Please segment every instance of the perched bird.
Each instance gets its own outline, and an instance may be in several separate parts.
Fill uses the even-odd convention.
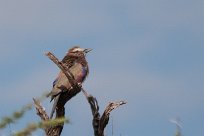
[[[81,84],[86,78],[89,72],[88,62],[86,60],[86,53],[87,53],[92,50],[90,49],[85,49],[78,47],[80,46],[76,46],[70,49],[69,49],[65,57],[63,58],[62,63],[63,63],[67,66],[74,77],[75,81],[79,84]],[[54,98],[54,102],[52,110],[50,116],[50,118],[52,118],[56,108],[56,106],[59,100],[61,93],[73,89],[69,81],[65,75],[61,70],[53,83],[53,88],[49,94],[48,93],[48,97],[51,96],[51,102]]]

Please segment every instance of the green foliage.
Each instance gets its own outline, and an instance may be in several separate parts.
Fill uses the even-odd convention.
[[[13,123],[15,123],[18,119],[22,118],[25,113],[33,107],[33,105],[34,104],[30,103],[26,105],[19,110],[14,112],[13,113],[11,116],[7,116],[2,118],[0,122],[0,129],[2,129],[6,128],[8,124]],[[40,98],[37,99],[40,101],[41,101],[46,98],[47,93],[43,94]]]
[[[45,128],[58,125],[58,124],[65,123],[69,123],[69,120],[65,118],[57,118],[52,120],[40,122],[39,124],[39,128]]]
[[[30,110],[32,108],[32,104],[28,104],[21,109],[22,110],[16,111],[10,116],[3,117],[1,121],[0,122],[0,129],[1,129],[5,128],[8,124],[12,123],[16,123],[14,122],[19,119],[24,115],[26,111]]]
[[[181,134],[180,129],[177,129],[175,136],[181,136]]]
[[[39,128],[46,128],[53,127],[57,125],[66,122],[64,123],[69,123],[69,120],[64,118],[56,118],[58,119],[48,120],[50,121],[45,121],[37,123],[31,123],[28,125],[27,126],[27,127],[13,135],[14,136],[25,136],[32,135],[30,134]]]

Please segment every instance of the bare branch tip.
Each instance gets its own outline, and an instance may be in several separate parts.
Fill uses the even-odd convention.
[[[45,52],[44,54],[47,56],[48,56],[52,53],[50,52]]]
[[[120,105],[127,104],[127,101],[120,101]]]

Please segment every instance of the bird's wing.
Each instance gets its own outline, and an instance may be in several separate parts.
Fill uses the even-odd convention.
[[[55,86],[59,78],[58,77],[54,80],[53,84],[53,88]]]
[[[50,92],[48,96],[54,96],[54,97],[61,93],[63,90],[63,92],[69,90],[71,87],[71,85],[68,80],[64,73],[61,71],[56,79],[53,83],[53,88],[51,92]],[[73,75],[75,79],[75,80],[79,80],[77,79],[80,78],[83,73],[83,68],[81,64],[77,63],[71,67],[70,70],[70,71]]]
[[[55,98],[53,97],[55,97],[61,93],[62,91],[66,91],[68,87],[69,89],[70,87],[69,88],[70,85],[67,78],[66,77],[62,71],[58,74],[58,76],[53,83],[53,87],[51,91],[47,96],[47,97],[52,96],[51,101]]]

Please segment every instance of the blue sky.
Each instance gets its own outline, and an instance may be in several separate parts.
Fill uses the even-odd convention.
[[[204,103],[204,64],[203,60],[204,56],[204,1],[200,0],[118,0],[106,0],[102,1],[86,0],[63,0],[59,1],[53,0],[0,0],[0,82],[1,97],[0,102],[1,107],[0,112],[0,117],[9,115],[27,103],[32,102],[32,98],[40,96],[44,91],[48,91],[52,88],[52,83],[59,70],[43,53],[50,51],[54,53],[57,57],[61,59],[69,48],[75,45],[79,45],[85,48],[92,48],[93,50],[87,57],[90,67],[90,74],[83,87],[98,99],[101,113],[109,101],[125,100],[129,103],[112,112],[111,116],[114,124],[114,136],[132,136],[136,135],[145,136],[153,135],[158,136],[172,136],[175,132],[175,125],[169,122],[170,118],[180,117],[182,121],[182,133],[186,136],[204,136],[204,108],[201,103]],[[71,135],[76,136],[89,135],[93,135],[91,123],[91,112],[87,103],[83,95],[79,94],[66,105],[66,116],[71,119],[71,124],[66,125],[62,135]],[[20,130],[30,122],[39,120],[34,109],[26,113],[24,120],[18,121],[15,125],[10,125],[10,129],[1,130],[0,135],[5,136],[10,135],[10,130],[13,132]],[[48,99],[42,102],[48,112],[52,109]],[[111,125],[107,125],[106,135],[111,136]],[[43,135],[43,131],[40,130],[32,134],[35,136]]]

